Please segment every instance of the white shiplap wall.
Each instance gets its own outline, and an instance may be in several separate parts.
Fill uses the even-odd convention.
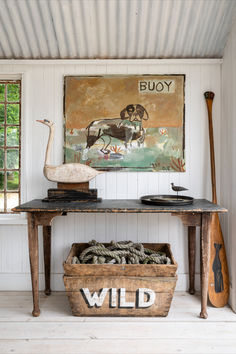
[[[224,55],[224,61],[222,67],[222,112],[221,135],[221,143],[222,147],[221,154],[221,174],[222,178],[221,183],[221,199],[224,206],[228,208],[229,212],[222,219],[223,223],[222,226],[224,235],[227,235],[226,242],[228,259],[230,274],[231,289],[230,296],[230,303],[234,311],[236,312],[236,263],[235,259],[236,243],[235,233],[236,227],[236,161],[235,157],[236,145],[236,104],[235,100],[236,94],[236,44],[235,40],[236,32],[236,20],[228,40]]]
[[[22,191],[23,201],[45,197],[48,187],[54,186],[43,177],[42,171],[48,132],[45,127],[35,122],[36,119],[48,118],[55,121],[57,128],[53,151],[53,161],[57,164],[62,163],[63,153],[63,75],[130,74],[171,74],[175,73],[186,74],[185,101],[186,113],[186,173],[154,173],[120,172],[106,173],[99,176],[91,183],[91,187],[96,187],[100,197],[112,199],[131,198],[137,198],[145,194],[170,193],[170,182],[186,186],[189,190],[188,194],[197,198],[211,198],[207,115],[203,94],[207,89],[215,92],[216,96],[213,109],[216,147],[216,163],[218,172],[220,165],[220,133],[221,105],[221,62],[217,60],[122,60],[107,61],[27,61],[0,61],[0,74],[23,73],[23,116]],[[177,290],[185,290],[188,286],[187,232],[178,219],[167,215],[139,215],[71,214],[65,217],[57,217],[53,224],[52,251],[52,288],[58,290],[63,288],[62,275],[63,271],[62,264],[72,243],[76,241],[87,241],[93,238],[102,241],[128,239],[144,242],[169,242],[179,266],[178,271],[179,278],[177,285]],[[7,224],[3,222],[0,226],[0,290],[22,290],[31,289],[28,259],[27,234],[27,228],[25,224],[17,225]],[[40,272],[43,273],[42,248],[41,242],[40,267]],[[197,261],[197,272],[199,275],[199,261]],[[199,259],[199,246],[196,254]],[[218,177],[218,193],[220,184]],[[43,285],[41,273],[41,289]]]

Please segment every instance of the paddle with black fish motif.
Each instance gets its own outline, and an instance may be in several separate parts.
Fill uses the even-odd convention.
[[[220,223],[218,213],[212,213],[211,230],[210,260],[209,273],[209,278],[208,289],[209,299],[212,305],[216,307],[222,307],[226,305],[228,301],[229,293],[229,279],[228,268],[223,236]],[[209,129],[210,150],[211,170],[212,192],[212,202],[217,204],[216,183],[215,165],[214,142],[213,132],[212,109],[214,94],[213,92],[205,92],[204,94],[207,106],[208,113]]]

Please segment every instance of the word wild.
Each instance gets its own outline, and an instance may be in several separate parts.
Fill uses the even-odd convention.
[[[95,292],[92,295],[88,288],[81,288],[80,290],[83,297],[85,301],[89,308],[96,307],[102,307],[103,304],[108,292],[109,292],[109,308],[116,308],[114,307],[123,308],[147,308],[151,306],[155,303],[156,296],[154,291],[150,289],[146,288],[141,288],[137,289],[134,301],[126,301],[126,288],[115,289],[117,288],[102,288],[99,293]]]

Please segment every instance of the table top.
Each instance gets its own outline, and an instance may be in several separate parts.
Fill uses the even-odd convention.
[[[220,213],[224,213],[228,210],[205,199],[194,199],[193,204],[182,206],[162,206],[142,204],[139,199],[119,199],[115,200],[105,199],[100,202],[80,202],[76,201],[68,202],[45,202],[39,199],[36,199],[20,205],[12,209],[14,212],[69,212],[92,213],[183,213],[202,213],[207,212],[211,213],[215,212]]]

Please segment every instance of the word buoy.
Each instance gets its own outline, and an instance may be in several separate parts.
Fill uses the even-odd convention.
[[[167,94],[176,92],[175,91],[175,81],[173,80],[157,80],[154,79],[150,80],[145,80],[139,81],[139,93],[146,93],[144,94],[151,93],[162,93]]]
[[[147,308],[153,305],[155,301],[156,296],[154,291],[150,289],[146,288],[138,288],[135,294],[135,301],[126,301],[126,288],[122,288],[118,289],[114,288],[103,288],[98,292],[100,293],[94,292],[92,294],[88,288],[81,288],[80,290],[83,297],[85,301],[89,308],[96,307],[102,307],[103,303],[109,291],[109,307],[112,308],[118,307],[119,308]]]

